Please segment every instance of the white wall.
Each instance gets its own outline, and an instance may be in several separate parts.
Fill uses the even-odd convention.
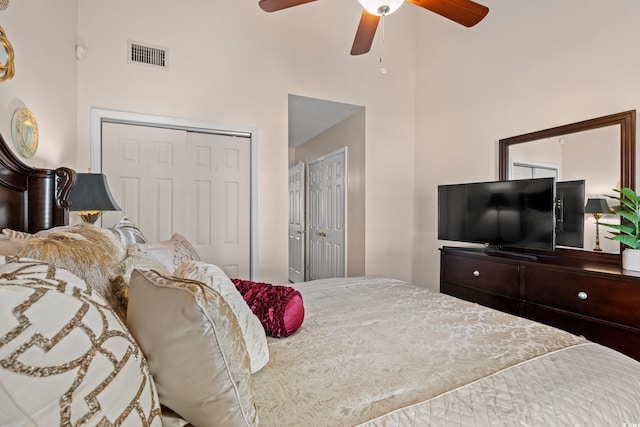
[[[497,179],[497,140],[506,137],[639,107],[640,85],[635,84],[640,68],[637,46],[640,3],[636,0],[537,0],[482,0],[491,10],[485,21],[468,30],[408,3],[386,20],[385,75],[378,73],[377,43],[368,56],[352,57],[348,55],[361,10],[357,1],[325,0],[270,14],[260,11],[256,1],[199,0],[186,3],[164,0],[63,1],[15,0],[0,15],[0,22],[16,49],[16,78],[0,84],[0,131],[7,138],[14,109],[25,105],[34,111],[40,126],[41,148],[29,164],[46,167],[65,165],[84,170],[89,166],[89,113],[91,106],[250,127],[258,129],[260,280],[286,281],[287,93],[366,106],[366,261],[366,274],[387,274],[437,289],[439,266],[435,196],[438,183]],[[170,70],[166,72],[125,63],[127,38],[170,48]],[[87,47],[86,59],[76,63],[73,50],[77,40]]]
[[[21,159],[31,166],[52,168],[62,166],[76,167],[76,94],[76,82],[77,78],[75,54],[77,13],[77,0],[53,1],[22,0],[11,2],[6,11],[0,11],[0,25],[5,31],[15,51],[15,76],[11,79],[0,83],[0,132],[12,149],[11,122],[15,110],[19,108],[29,108],[35,115],[39,130],[39,145],[36,154],[30,159]]]
[[[633,0],[598,1],[594,0],[516,0],[512,1],[482,0],[490,9],[489,16],[477,26],[465,31],[433,16],[421,15],[418,19],[417,103],[416,152],[416,204],[414,282],[438,289],[439,261],[437,232],[436,188],[438,184],[497,179],[497,143],[499,139],[640,107],[640,85],[636,84],[640,69],[640,56],[634,54],[640,32],[636,21],[640,13],[640,2]]]
[[[85,168],[89,161],[89,113],[91,106],[257,128],[259,185],[258,186],[259,280],[283,282],[287,279],[287,165],[288,160],[287,97],[290,93],[358,105],[366,106],[367,172],[367,238],[366,251],[367,273],[388,275],[410,280],[413,243],[412,228],[398,225],[413,223],[414,90],[415,86],[414,17],[409,8],[403,8],[386,23],[385,61],[389,72],[383,76],[379,71],[376,45],[369,56],[351,57],[349,53],[361,11],[357,1],[325,0],[270,14],[259,9],[257,0],[235,1],[198,0],[186,3],[166,0],[114,0],[107,2],[79,1],[78,39],[86,46],[87,54],[78,69],[79,168]],[[127,39],[169,48],[169,71],[159,71],[143,66],[126,64]]]

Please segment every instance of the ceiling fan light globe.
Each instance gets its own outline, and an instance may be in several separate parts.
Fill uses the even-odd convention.
[[[392,13],[398,9],[404,2],[404,0],[358,0],[359,3],[371,14],[379,16],[388,15]]]

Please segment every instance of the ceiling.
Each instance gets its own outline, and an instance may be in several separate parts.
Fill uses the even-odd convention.
[[[295,147],[304,143],[346,119],[352,115],[364,109],[365,107],[348,104],[294,95],[289,94],[288,99],[289,147]]]

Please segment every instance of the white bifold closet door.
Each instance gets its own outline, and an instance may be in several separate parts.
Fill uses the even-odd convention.
[[[202,260],[216,264],[231,277],[249,279],[251,270],[250,247],[250,138],[116,123],[102,123],[102,172],[107,176],[111,190],[123,211],[103,214],[103,226],[110,226],[124,215],[137,224],[150,242],[168,240],[175,232],[184,235],[195,247]]]

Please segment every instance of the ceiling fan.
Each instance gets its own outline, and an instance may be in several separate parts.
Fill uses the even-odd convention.
[[[388,15],[396,10],[406,1],[433,12],[462,25],[470,27],[481,21],[487,14],[489,10],[486,6],[476,3],[470,0],[357,0],[364,8],[359,24],[351,51],[351,55],[359,55],[369,52],[381,17]],[[303,4],[312,2],[317,0],[260,0],[259,5],[264,11],[272,12]]]

